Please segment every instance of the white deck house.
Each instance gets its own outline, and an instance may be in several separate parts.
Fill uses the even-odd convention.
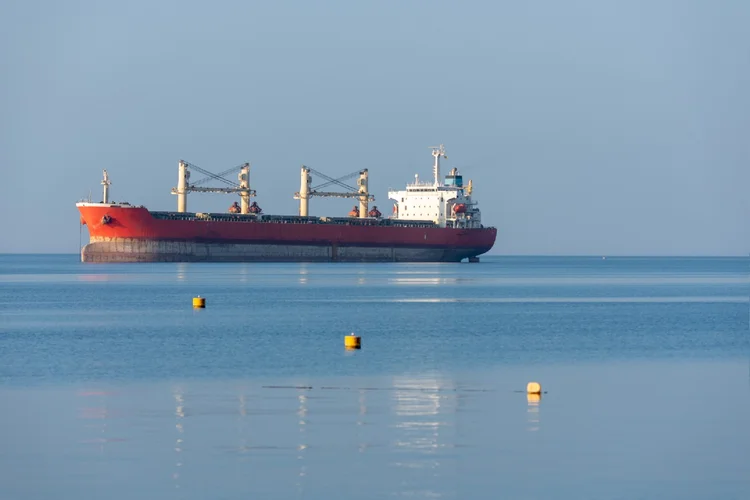
[[[407,185],[404,191],[388,191],[388,197],[396,202],[394,206],[392,218],[403,220],[427,220],[432,221],[442,227],[481,227],[481,214],[476,202],[471,200],[472,185],[470,180],[467,186],[463,185],[463,177],[455,167],[442,180],[440,172],[440,157],[446,158],[444,145],[432,148],[432,154],[435,158],[433,168],[433,182],[421,182],[415,174],[415,182]]]

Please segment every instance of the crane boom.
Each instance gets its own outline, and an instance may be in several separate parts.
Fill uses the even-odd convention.
[[[225,176],[231,173],[241,170],[247,164],[245,163],[231,168],[217,174],[212,174],[209,176],[191,184],[191,186],[198,186],[206,183],[212,180],[217,180],[220,178],[223,182],[233,186],[233,183],[225,178]],[[196,170],[200,171],[204,169],[198,170],[196,167]]]
[[[310,191],[309,196],[327,197],[342,198],[360,198],[364,195],[356,192],[347,193],[335,192],[330,192]],[[366,195],[368,200],[372,201],[376,200],[375,199],[374,195]],[[300,193],[297,191],[294,195],[294,199],[300,200]]]
[[[211,172],[191,163],[180,160],[179,165],[178,183],[177,187],[172,189],[171,193],[177,195],[178,207],[178,212],[187,212],[187,194],[191,192],[233,194],[234,193],[239,194],[242,202],[242,206],[236,209],[242,213],[248,213],[249,209],[249,197],[257,195],[255,190],[250,189],[249,180],[249,163],[245,163],[237,167],[234,167],[218,174]],[[193,183],[189,183],[190,173],[191,169],[205,175],[205,178]],[[233,182],[225,178],[224,176],[239,169],[240,173],[238,177],[239,183]],[[224,187],[204,187],[200,185],[212,180],[218,181],[226,185]]]
[[[336,184],[348,190],[352,191],[356,191],[356,188],[354,188],[341,182],[344,178],[349,178],[359,174],[360,171],[355,172],[338,179],[335,179],[324,174],[309,167],[309,171],[329,181],[329,182],[324,185]],[[322,185],[317,187],[323,187]]]
[[[210,179],[205,179],[198,182],[202,183],[206,181],[211,179],[216,180],[224,183],[231,186],[235,185],[234,183],[217,174],[211,172],[200,167],[196,165],[185,162],[188,167],[201,173],[205,175]]]
[[[354,198],[359,200],[359,209],[355,209],[352,213],[356,212],[357,216],[363,218],[368,216],[368,207],[369,201],[374,201],[375,197],[368,192],[368,173],[367,169],[360,170],[335,179],[318,171],[303,165],[301,168],[301,179],[300,190],[294,194],[293,198],[300,201],[299,215],[304,216],[308,216],[309,208],[309,198],[317,197]],[[327,181],[313,188],[311,186],[311,172],[327,180]],[[343,192],[320,191],[320,189],[333,184],[343,187],[347,191]],[[341,182],[356,176],[360,176],[357,182],[358,187],[353,187]]]
[[[188,190],[193,192],[214,193],[223,193],[227,194],[232,193],[244,193],[246,192],[253,196],[256,194],[256,190],[247,189],[239,187],[228,188],[208,187],[195,187],[191,186]],[[177,194],[177,188],[172,188],[171,194]]]

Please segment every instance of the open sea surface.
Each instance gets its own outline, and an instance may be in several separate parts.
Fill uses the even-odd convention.
[[[479,264],[168,264],[82,264],[77,255],[0,255],[0,499],[332,499],[336,498],[525,499],[749,499],[750,492],[750,262],[747,258],[483,257]],[[362,338],[362,350],[345,351],[343,337],[353,331]],[[540,381],[545,392],[538,401],[524,393],[528,381]],[[206,297],[206,309],[192,309],[192,297]]]

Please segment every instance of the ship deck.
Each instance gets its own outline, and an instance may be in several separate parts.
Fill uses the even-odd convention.
[[[155,219],[166,220],[193,221],[193,220],[225,222],[254,223],[316,224],[358,226],[404,227],[421,228],[435,228],[440,227],[432,221],[416,220],[402,220],[386,218],[325,217],[321,217],[255,214],[209,213],[205,213],[150,211],[150,215]]]

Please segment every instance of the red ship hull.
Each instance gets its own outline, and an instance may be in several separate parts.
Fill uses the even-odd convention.
[[[88,227],[90,242],[81,251],[83,262],[178,262],[203,261],[361,261],[459,262],[464,259],[473,259],[493,248],[496,236],[496,228],[442,228],[421,223],[392,225],[388,221],[362,220],[328,222],[320,219],[295,217],[272,219],[243,216],[230,217],[224,214],[206,214],[206,220],[195,214],[152,212],[142,207],[83,203],[78,205],[82,221]]]

